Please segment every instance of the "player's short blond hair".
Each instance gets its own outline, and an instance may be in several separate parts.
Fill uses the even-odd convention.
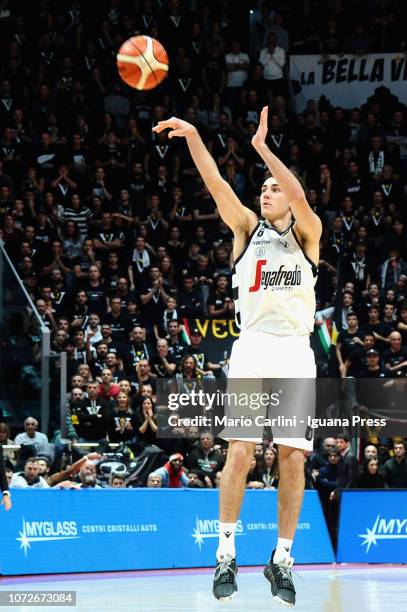
[[[291,170],[290,171],[295,178],[299,181],[301,185],[305,192],[307,189],[304,179],[296,172]],[[269,179],[271,178],[275,179],[274,178],[271,172],[267,171],[264,179],[263,184]],[[276,184],[278,184],[277,180],[275,178]]]

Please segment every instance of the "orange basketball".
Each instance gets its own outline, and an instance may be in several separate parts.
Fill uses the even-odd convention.
[[[160,42],[148,36],[140,35],[129,39],[121,46],[117,55],[117,65],[120,76],[128,85],[139,90],[149,90],[154,88],[160,84],[166,77],[168,73],[169,62],[167,52]]]

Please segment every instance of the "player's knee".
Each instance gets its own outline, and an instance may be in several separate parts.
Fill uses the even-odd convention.
[[[250,468],[254,450],[253,451],[254,444],[239,441],[231,442],[230,447],[228,454],[228,461],[231,465],[233,471],[241,472],[248,471]]]
[[[284,471],[284,469],[290,470],[292,469],[296,470],[303,467],[304,463],[304,450],[288,447],[279,447],[279,465],[280,471]]]

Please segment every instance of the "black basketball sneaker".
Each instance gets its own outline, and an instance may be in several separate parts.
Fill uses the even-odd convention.
[[[270,583],[271,587],[271,592],[274,600],[284,606],[289,607],[294,607],[295,603],[296,592],[294,587],[291,570],[293,563],[293,559],[289,558],[287,562],[283,564],[273,563],[274,550],[273,552],[270,561],[263,571],[264,575]]]
[[[238,589],[236,579],[236,575],[238,571],[236,563],[236,559],[229,559],[228,556],[225,560],[217,562],[213,585],[213,594],[216,599],[221,600],[230,600],[234,594]]]

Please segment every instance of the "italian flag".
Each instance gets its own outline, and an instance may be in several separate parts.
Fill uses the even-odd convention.
[[[182,320],[181,333],[181,338],[185,343],[189,345],[191,344],[190,339],[190,331],[189,322],[187,318],[183,318]]]
[[[338,333],[335,321],[330,319],[324,319],[322,325],[318,327],[317,335],[324,351],[328,355],[330,348],[331,345],[336,345]]]

